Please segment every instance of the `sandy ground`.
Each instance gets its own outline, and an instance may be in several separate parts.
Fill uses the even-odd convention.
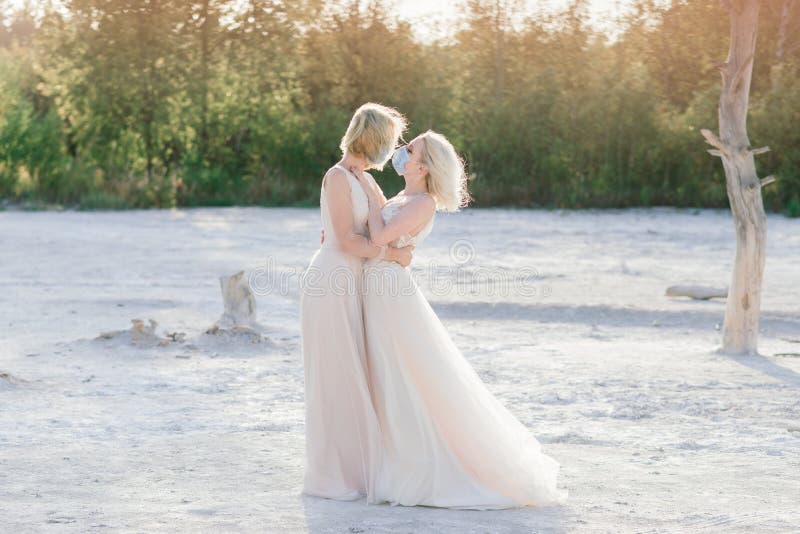
[[[666,298],[666,286],[682,283],[727,286],[734,250],[733,226],[727,211],[662,209],[601,211],[470,210],[438,217],[433,233],[417,251],[413,268],[418,282],[467,358],[491,388],[562,464],[560,486],[571,491],[567,506],[496,511],[462,511],[330,501],[300,495],[304,451],[303,376],[298,319],[298,278],[319,243],[319,210],[234,208],[160,211],[94,212],[0,212],[0,495],[2,532],[580,532],[789,532],[800,528],[800,220],[770,214],[759,356],[733,357],[717,354],[725,302]],[[258,319],[267,329],[258,341],[203,334],[223,312],[218,277],[243,269],[250,273],[279,273],[284,284],[258,285]],[[102,332],[129,329],[134,318],[157,320],[157,336],[182,331],[186,340],[138,347],[125,335],[96,340]]]

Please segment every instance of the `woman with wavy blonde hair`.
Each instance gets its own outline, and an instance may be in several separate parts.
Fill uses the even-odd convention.
[[[365,333],[370,381],[382,438],[380,461],[369,464],[374,476],[374,494],[370,502],[409,506],[420,505],[465,509],[498,509],[564,503],[569,493],[556,487],[559,462],[542,452],[540,442],[489,390],[454,343],[406,268],[374,257],[365,261],[363,281]],[[394,153],[392,164],[405,181],[405,190],[387,201],[363,173],[356,172],[369,198],[369,233],[374,244],[398,246],[418,245],[430,234],[436,211],[457,211],[470,201],[463,161],[449,141],[442,135],[428,130]]]
[[[326,172],[321,185],[320,206],[323,229],[327,235],[313,256],[302,278],[300,302],[302,355],[304,364],[306,460],[302,494],[341,500],[352,500],[373,493],[369,467],[378,461],[380,441],[378,423],[372,404],[364,341],[361,294],[362,268],[365,259],[378,257],[399,266],[407,266],[411,260],[411,247],[380,247],[369,239],[367,229],[368,205],[367,195],[350,168],[362,173],[367,168],[382,168],[388,160],[406,126],[406,119],[394,109],[368,102],[355,111],[341,143],[342,158]]]

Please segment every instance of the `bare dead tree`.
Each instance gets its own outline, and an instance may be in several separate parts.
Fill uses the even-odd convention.
[[[730,45],[727,60],[718,66],[722,76],[722,90],[718,107],[719,136],[704,128],[702,133],[708,143],[715,147],[708,152],[721,158],[726,176],[726,187],[734,222],[737,242],[735,261],[727,300],[722,336],[721,352],[737,354],[757,354],[757,343],[762,283],[765,260],[766,236],[766,220],[761,192],[761,187],[776,180],[771,176],[759,180],[756,172],[754,156],[768,151],[769,147],[751,148],[746,129],[746,120],[755,49],[760,0],[721,0],[730,17]]]

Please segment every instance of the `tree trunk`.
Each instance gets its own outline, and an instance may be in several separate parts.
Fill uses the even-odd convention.
[[[746,119],[756,41],[756,34],[759,10],[759,0],[722,0],[730,15],[730,46],[727,61],[719,66],[722,76],[722,91],[718,108],[719,124],[719,138],[708,130],[701,130],[707,142],[716,148],[708,151],[713,155],[721,157],[726,177],[726,186],[734,223],[737,243],[734,266],[727,300],[722,336],[721,352],[735,354],[757,354],[757,346],[762,280],[765,262],[766,221],[760,188],[775,179],[770,177],[759,180],[756,173],[754,155],[765,152],[768,148],[751,149],[746,130]]]
[[[503,72],[504,68],[503,61],[504,34],[505,22],[504,17],[506,16],[505,7],[499,0],[497,0],[495,6],[495,31],[496,35],[495,64],[495,101],[498,106],[502,103],[503,89]]]
[[[203,164],[207,162],[208,144],[208,104],[209,82],[209,34],[211,30],[209,19],[209,2],[206,0],[202,3],[200,28],[201,36],[201,70],[200,74],[201,94],[201,120],[199,136],[199,151]]]
[[[231,276],[223,276],[219,278],[224,304],[224,313],[216,323],[205,331],[210,334],[220,334],[228,332],[237,333],[248,333],[257,334],[264,329],[256,320],[256,304],[255,297],[249,285],[249,279],[243,270]]]

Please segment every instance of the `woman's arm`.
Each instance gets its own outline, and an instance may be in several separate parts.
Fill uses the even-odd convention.
[[[379,202],[380,208],[382,208],[386,204],[387,200],[382,190],[374,178],[370,173],[364,172],[364,173],[368,178]]]
[[[371,187],[367,178],[363,174],[355,173],[364,188],[369,200],[369,211],[368,222],[371,241],[378,245],[387,245],[399,237],[404,235],[419,227],[433,216],[436,208],[435,200],[429,195],[420,195],[410,200],[401,208],[399,213],[390,220],[388,224],[384,224],[381,212],[382,207],[376,191]]]
[[[370,234],[372,242],[378,245],[385,245],[410,232],[419,227],[433,216],[436,206],[434,199],[428,195],[421,195],[408,201],[388,223],[385,225],[379,210],[376,217],[370,211],[369,226]]]
[[[335,235],[341,250],[346,253],[363,258],[372,258],[381,254],[383,243],[379,244],[355,232],[350,187],[349,181],[343,171],[332,169],[323,179],[323,194],[326,194],[327,205],[329,210]],[[405,267],[410,263],[412,246],[399,249],[389,246],[385,253],[385,260],[396,261]]]

